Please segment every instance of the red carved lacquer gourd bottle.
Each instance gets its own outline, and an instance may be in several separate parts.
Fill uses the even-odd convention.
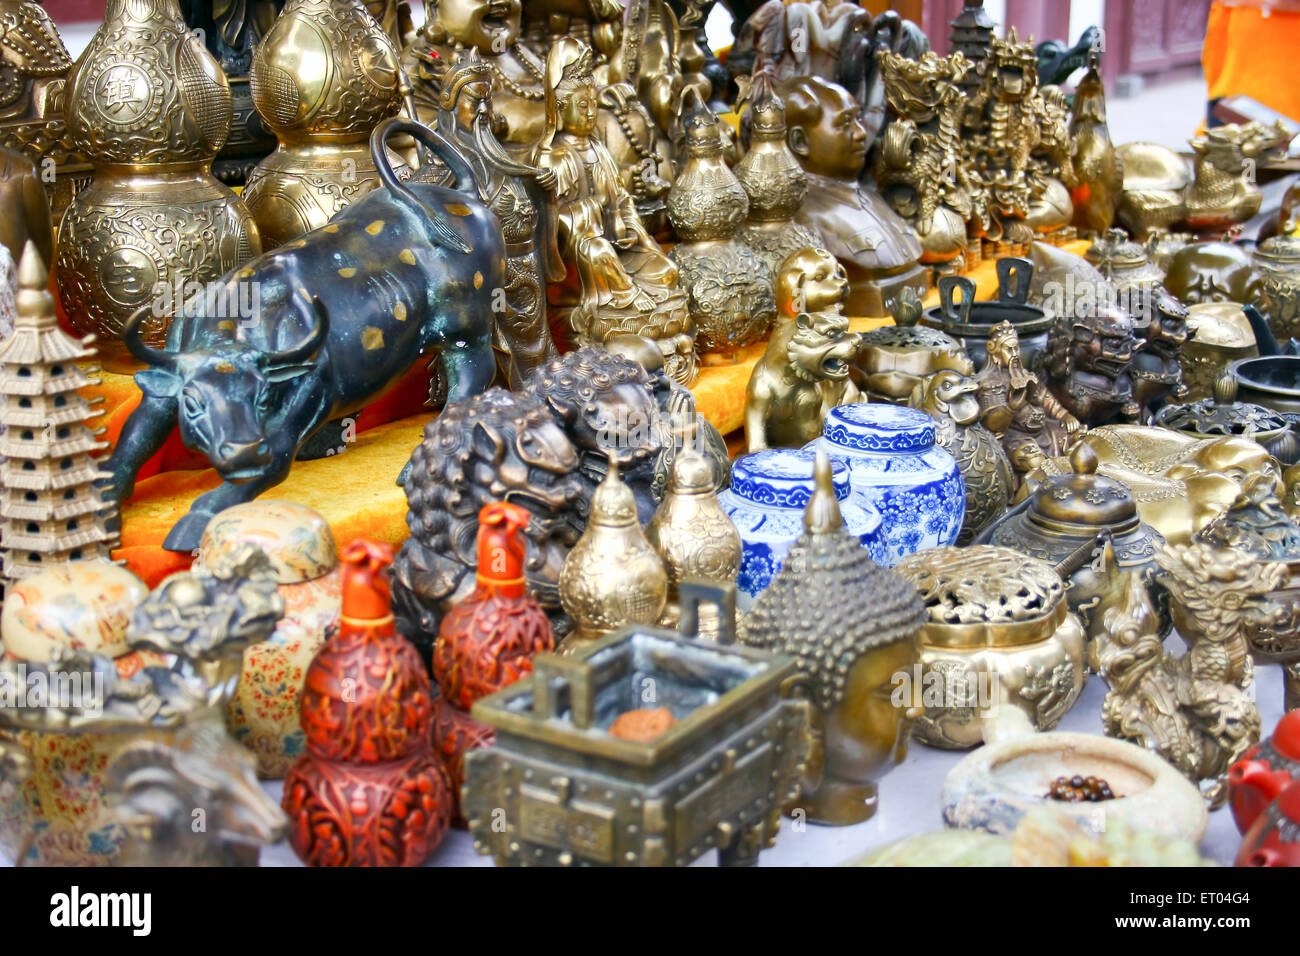
[[[531,672],[533,654],[555,649],[550,619],[526,589],[524,577],[525,545],[520,534],[531,516],[525,508],[504,502],[494,502],[482,507],[477,541],[478,555],[477,588],[443,618],[431,663],[442,695],[434,702],[433,743],[452,781],[456,807],[456,825],[464,826],[459,813],[459,793],[463,778],[463,757],[469,749],[493,743],[493,729],[474,720],[468,712],[474,701],[503,688]]]
[[[289,840],[297,855],[311,866],[417,866],[439,845],[449,825],[452,798],[446,775],[431,747],[432,702],[430,681],[415,649],[394,630],[387,569],[392,560],[391,547],[357,539],[342,552],[342,618],[339,632],[320,649],[309,669],[301,699],[300,716],[308,747],[285,777],[283,807],[290,820]]]

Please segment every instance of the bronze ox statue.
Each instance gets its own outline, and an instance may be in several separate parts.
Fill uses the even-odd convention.
[[[165,350],[150,349],[139,336],[144,309],[129,320],[123,332],[126,347],[149,367],[134,376],[145,397],[127,421],[109,464],[118,501],[130,496],[139,467],[160,448],[177,422],[185,445],[204,453],[225,482],[200,496],[167,537],[163,547],[180,552],[197,548],[208,519],[225,508],[251,500],[283,480],[303,444],[325,424],[356,413],[396,381],[430,348],[440,346],[450,402],[484,391],[494,376],[492,296],[503,287],[504,240],[494,214],[478,199],[478,188],[471,166],[440,134],[413,122],[395,119],[377,127],[370,144],[383,186],[347,207],[323,227],[229,273],[206,295],[190,298],[169,327]],[[429,147],[455,176],[455,189],[420,182],[400,183],[386,159],[385,140],[398,131]]]

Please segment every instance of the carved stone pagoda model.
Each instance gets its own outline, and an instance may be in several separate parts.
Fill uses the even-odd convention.
[[[381,184],[368,146],[371,133],[383,120],[398,115],[408,90],[393,42],[358,0],[290,0],[255,52],[249,76],[253,100],[259,114],[279,140],[279,147],[250,173],[242,198],[257,221],[265,248],[272,249],[326,224],[337,211]]]
[[[805,533],[794,543],[782,567],[742,622],[741,641],[747,645],[793,657],[806,681],[803,689],[812,702],[813,749],[802,799],[786,809],[804,809],[811,821],[846,826],[870,818],[877,808],[877,777],[904,758],[909,728],[904,708],[894,706],[887,692],[897,671],[910,669],[917,657],[915,638],[928,617],[919,591],[895,572],[875,563],[859,540],[846,529],[832,485],[830,461],[819,451],[814,468],[816,487],[804,514]]]
[[[228,138],[232,114],[230,86],[215,60],[182,19],[176,0],[109,0],[102,26],[79,59],[67,93],[67,122],[74,145],[96,166],[93,183],[77,195],[63,217],[58,231],[58,280],[61,306],[79,332],[97,334],[108,343],[120,336],[128,318],[141,309],[149,308],[143,327],[147,343],[162,346],[166,326],[181,304],[185,286],[213,282],[262,251],[258,229],[243,201],[211,175],[211,162]]]
[[[667,197],[668,216],[680,240],[669,254],[679,267],[679,284],[689,297],[689,313],[696,330],[696,347],[699,352],[732,352],[759,340],[767,333],[775,315],[772,273],[759,257],[734,237],[748,214],[748,198],[745,190],[723,160],[723,122],[691,92],[687,102],[695,104],[685,121],[685,161]]]
[[[733,170],[748,197],[748,216],[737,237],[762,260],[774,276],[787,257],[805,248],[821,248],[825,242],[816,230],[795,221],[808,190],[807,176],[786,142],[785,105],[765,73],[754,77],[748,110],[741,123],[748,121],[749,140],[745,154]]]
[[[77,363],[94,355],[93,335],[77,341],[57,326],[52,295],[47,290],[47,271],[32,243],[28,244],[20,266],[14,334],[0,342],[0,520],[0,579],[13,581],[66,561],[109,557],[118,536],[105,528],[117,511],[95,484],[108,477],[92,455],[108,446],[86,422],[101,413],[78,390],[98,382],[95,365],[84,368]]]

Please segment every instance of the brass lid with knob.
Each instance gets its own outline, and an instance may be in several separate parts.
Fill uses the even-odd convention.
[[[1044,482],[1034,494],[1029,511],[1030,520],[1047,528],[1074,526],[1091,529],[1106,527],[1121,532],[1137,526],[1139,521],[1136,503],[1129,489],[1120,482],[1097,472],[1099,460],[1095,450],[1085,442],[1080,442],[1070,454],[1072,473],[1054,477]]]

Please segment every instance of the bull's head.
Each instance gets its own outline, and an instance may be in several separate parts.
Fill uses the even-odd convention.
[[[143,343],[139,327],[147,312],[147,307],[131,317],[123,331],[124,343],[133,355],[151,367],[136,374],[135,382],[147,396],[174,400],[177,404],[177,419],[184,444],[206,455],[214,469],[226,480],[239,481],[259,476],[272,461],[268,421],[277,414],[284,389],[277,387],[309,372],[314,366],[314,357],[328,337],[329,317],[319,298],[304,302],[299,314],[315,317],[313,326],[299,343],[281,351],[265,352],[237,339],[211,348],[180,352],[155,350]]]

